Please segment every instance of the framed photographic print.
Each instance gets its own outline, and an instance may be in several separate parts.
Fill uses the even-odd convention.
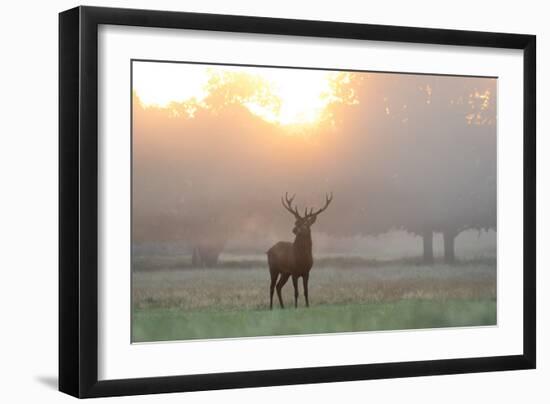
[[[174,12],[80,7],[59,14],[60,252],[59,390],[78,397],[93,397],[535,368],[535,283],[535,36],[525,35]]]

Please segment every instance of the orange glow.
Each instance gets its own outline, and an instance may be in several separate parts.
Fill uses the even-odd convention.
[[[338,101],[336,80],[346,83],[348,73],[314,70],[223,66],[208,66],[188,64],[134,62],[133,73],[133,90],[140,99],[144,106],[168,107],[171,103],[194,103],[208,108],[207,101],[212,91],[211,85],[225,85],[224,80],[233,80],[228,90],[242,93],[235,98],[252,113],[270,123],[285,126],[309,126],[319,123],[327,106],[332,102]],[[193,107],[187,108],[189,116],[193,116]]]

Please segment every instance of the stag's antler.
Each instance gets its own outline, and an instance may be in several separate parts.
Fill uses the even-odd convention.
[[[297,206],[296,205],[293,209],[292,204],[292,203],[295,197],[295,193],[290,199],[288,196],[288,192],[285,192],[284,200],[281,196],[281,200],[283,207],[295,216],[296,219],[303,219],[299,214]],[[306,212],[307,214],[307,209]]]
[[[307,211],[307,207],[306,209],[306,213],[305,218],[311,219],[312,218],[316,218],[316,216],[324,211],[328,207],[331,202],[333,198],[333,195],[331,191],[330,196],[328,195],[330,194],[326,194],[326,198],[324,207],[314,212],[312,207],[309,213]]]

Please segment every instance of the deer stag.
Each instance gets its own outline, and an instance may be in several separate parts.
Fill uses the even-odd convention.
[[[315,212],[311,207],[310,211],[306,208],[303,216],[301,216],[297,206],[292,206],[295,195],[290,198],[286,192],[285,197],[281,197],[281,201],[284,208],[294,215],[295,221],[293,232],[295,236],[294,242],[286,242],[282,241],[275,244],[267,251],[268,261],[271,279],[270,288],[270,309],[273,309],[273,296],[275,287],[281,308],[284,308],[281,291],[291,275],[294,289],[295,307],[297,307],[298,295],[298,279],[302,276],[306,306],[309,307],[308,292],[308,285],[309,273],[313,264],[311,231],[310,228],[315,222],[318,215],[328,207],[332,200],[332,194],[326,194],[325,206]]]

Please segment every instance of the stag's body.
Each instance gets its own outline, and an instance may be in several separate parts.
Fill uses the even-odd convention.
[[[332,196],[326,198],[326,202],[324,207],[314,213],[312,208],[309,214],[306,209],[303,218],[299,213],[297,207],[292,208],[293,197],[289,199],[287,194],[282,202],[283,206],[295,216],[296,220],[293,231],[296,236],[293,243],[281,241],[272,246],[267,252],[269,269],[271,278],[270,291],[270,307],[272,310],[273,304],[273,298],[274,290],[277,289],[277,294],[281,308],[284,308],[281,292],[282,289],[290,277],[292,277],[295,301],[295,307],[297,307],[298,293],[298,280],[301,276],[303,278],[304,295],[307,307],[309,307],[308,288],[309,273],[313,265],[312,244],[310,226],[316,221],[317,215],[326,209],[332,200]]]

